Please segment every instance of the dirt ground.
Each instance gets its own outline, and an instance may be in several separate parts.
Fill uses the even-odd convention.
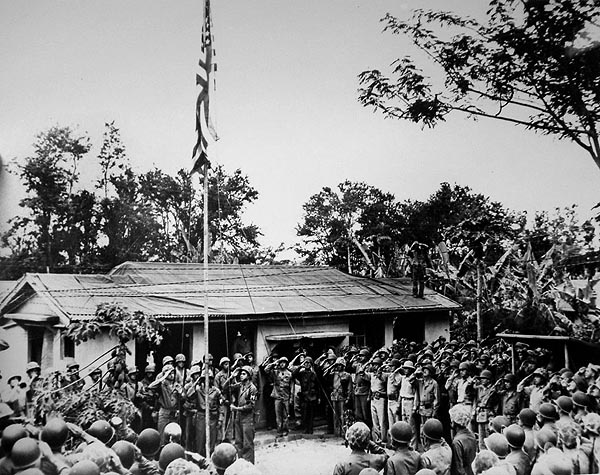
[[[350,450],[343,445],[342,439],[312,439],[306,440],[301,439],[297,440],[276,443],[256,448],[255,462],[262,475],[331,475],[335,464],[349,454]]]

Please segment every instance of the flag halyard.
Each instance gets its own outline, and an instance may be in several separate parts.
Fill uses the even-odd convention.
[[[196,103],[196,124],[197,140],[194,146],[192,156],[193,161],[192,172],[201,171],[205,164],[210,165],[208,158],[209,135],[215,142],[218,138],[214,127],[212,123],[210,111],[210,85],[212,73],[217,68],[213,62],[214,52],[212,30],[212,21],[210,7],[210,0],[205,0],[204,21],[202,29],[202,33],[201,56],[198,63],[199,67],[199,71],[196,75],[196,85],[200,87],[200,91]]]

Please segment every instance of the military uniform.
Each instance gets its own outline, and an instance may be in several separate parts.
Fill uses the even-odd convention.
[[[302,425],[304,429],[304,433],[313,434],[314,416],[315,407],[318,400],[318,382],[317,375],[312,367],[309,369],[303,366],[299,366],[294,368],[293,375],[299,382],[300,386],[300,390],[299,397],[301,401],[302,421]]]
[[[333,471],[333,475],[358,475],[365,468],[373,468],[378,471],[382,470],[385,466],[387,459],[387,455],[370,454],[363,451],[353,450],[349,457],[345,461],[336,463]]]
[[[206,392],[203,384],[196,384],[195,389],[196,402],[197,410],[195,420],[195,434],[197,451],[201,456],[206,456],[206,415],[205,411],[206,407]],[[219,411],[222,399],[220,390],[211,385],[208,392],[209,418],[209,447],[211,454],[214,449],[216,444],[219,418]]]
[[[502,415],[508,418],[511,423],[517,422],[516,421],[519,413],[521,409],[521,404],[522,398],[520,393],[513,389],[509,390],[506,390],[501,393],[501,405]]]
[[[494,417],[497,413],[498,403],[498,394],[493,385],[486,386],[480,385],[477,389],[476,412],[476,420],[478,427],[479,443],[479,447],[482,451],[486,448],[484,440],[488,435],[488,427],[490,419]]]
[[[356,420],[364,422],[369,426],[371,423],[369,398],[371,381],[369,377],[366,373],[363,365],[359,365],[356,371],[354,383],[354,400],[355,404],[354,407]]]
[[[420,459],[420,454],[415,450],[407,446],[397,448],[394,454],[388,459],[385,471],[386,475],[415,475],[419,469]]]
[[[387,374],[386,390],[387,394],[387,409],[388,423],[389,427],[400,420],[400,402],[399,398],[400,388],[403,379],[403,375],[397,370]]]
[[[473,471],[471,465],[476,456],[477,448],[477,440],[475,436],[470,430],[464,428],[457,431],[453,439],[451,448],[452,452],[451,475],[473,475]]]
[[[352,380],[349,372],[343,371],[334,371],[332,374],[332,386],[331,399],[334,410],[334,435],[343,436],[342,432],[342,428],[345,422],[344,419],[345,410],[350,401],[352,394]]]
[[[431,444],[429,449],[421,455],[420,467],[430,469],[436,472],[436,475],[449,475],[452,461],[452,449],[443,441],[440,443]]]
[[[284,435],[288,433],[288,422],[289,404],[291,396],[292,373],[287,368],[283,369],[278,368],[276,369],[268,369],[267,371],[273,379],[273,389],[270,396],[274,399],[277,428],[277,432]]]
[[[254,438],[255,434],[254,419],[254,409],[258,393],[257,388],[248,379],[247,381],[231,384],[232,393],[236,401],[237,410],[234,410],[234,422],[235,444],[239,456],[254,464]]]
[[[505,459],[506,462],[513,466],[516,472],[516,475],[529,475],[531,471],[531,462],[528,455],[522,450],[512,450],[509,454]],[[586,472],[580,472],[583,473],[588,473]]]
[[[428,419],[435,416],[439,408],[440,400],[440,392],[438,384],[436,380],[432,378],[425,378],[419,382],[417,394],[416,392],[415,406],[421,419],[422,424]]]

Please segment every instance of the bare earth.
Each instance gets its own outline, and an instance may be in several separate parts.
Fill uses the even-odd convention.
[[[335,464],[347,456],[351,451],[343,445],[342,439],[312,439],[306,440],[301,439],[292,441],[280,442],[257,448],[255,454],[255,462],[262,475],[331,475]]]

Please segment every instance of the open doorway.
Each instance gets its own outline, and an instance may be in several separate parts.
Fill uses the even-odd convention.
[[[193,338],[193,323],[183,322],[184,323],[166,324],[162,342],[159,346],[149,344],[145,342],[136,342],[136,356],[135,361],[139,371],[143,371],[147,364],[152,363],[156,365],[157,371],[161,370],[163,357],[168,355],[174,357],[181,352],[186,357],[188,367],[191,361]]]
[[[403,338],[409,341],[414,341],[420,343],[424,342],[425,334],[424,317],[417,313],[408,313],[397,316],[394,320],[393,333],[393,339],[398,340]]]

